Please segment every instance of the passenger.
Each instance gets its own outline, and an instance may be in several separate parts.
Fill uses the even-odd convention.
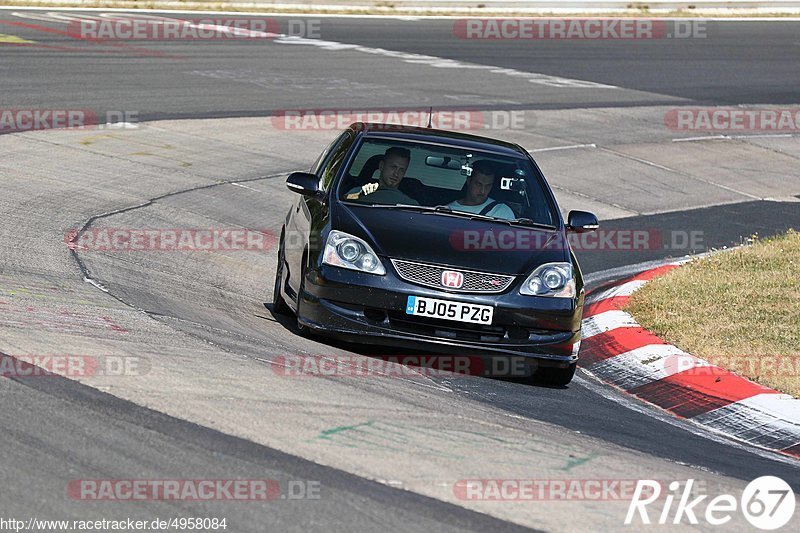
[[[386,204],[396,204],[419,205],[419,203],[398,189],[401,182],[410,163],[411,154],[408,149],[397,147],[390,147],[386,151],[378,166],[379,176],[378,182],[368,183],[361,187],[356,187],[347,192],[345,199]]]
[[[505,204],[492,199],[489,195],[494,185],[496,174],[491,162],[486,160],[479,160],[472,163],[472,172],[466,181],[466,196],[447,205],[454,211],[461,211],[509,220],[516,219],[514,212]]]

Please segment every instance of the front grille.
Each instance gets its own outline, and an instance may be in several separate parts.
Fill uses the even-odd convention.
[[[389,312],[389,320],[392,328],[420,335],[426,335],[439,338],[465,341],[488,342],[502,342],[506,334],[506,328],[502,326],[496,326],[466,323],[444,322],[440,319],[407,315],[397,312]]]
[[[409,315],[399,311],[387,311],[389,324],[392,329],[419,335],[424,335],[444,339],[451,339],[457,341],[492,342],[497,343],[553,343],[555,337],[569,336],[572,332],[553,330],[528,328],[506,324],[488,325],[449,321],[437,318]]]
[[[401,260],[391,259],[392,262],[400,277],[406,281],[417,284],[436,288],[447,291],[466,293],[500,293],[507,289],[514,280],[513,276],[481,272],[468,271],[452,268]],[[463,274],[463,283],[461,288],[456,289],[442,286],[441,281],[442,272],[448,270],[458,271]]]

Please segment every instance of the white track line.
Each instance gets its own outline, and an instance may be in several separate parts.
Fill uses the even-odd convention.
[[[499,74],[528,81],[530,83],[559,88],[620,89],[620,87],[583,80],[573,79],[514,69],[471,63],[442,57],[396,51],[383,48],[362,46],[354,44],[278,34],[273,34],[211,24],[200,24],[190,23],[190,26],[204,29],[227,30],[232,33],[260,37],[275,38],[272,42],[285,45],[303,45],[312,46],[331,51],[347,50],[399,59],[407,63],[420,64],[432,67],[460,70],[472,69],[488,71],[493,74]],[[44,15],[33,15],[14,11],[12,15],[22,18],[33,18],[37,20],[49,20],[55,22],[68,23],[74,21],[76,17],[51,11]],[[150,17],[159,20],[168,21],[168,18]],[[179,19],[172,20],[186,23]]]
[[[620,89],[620,87],[582,80],[559,77],[539,73],[522,71],[516,69],[491,66],[460,61],[442,57],[396,51],[382,48],[370,47],[333,41],[291,36],[282,36],[273,41],[279,44],[313,46],[332,51],[347,50],[399,59],[405,62],[415,64],[422,64],[433,67],[461,70],[471,69],[476,70],[484,70],[494,74],[499,74],[526,80],[530,83],[560,88]]]
[[[535,153],[542,152],[563,150],[585,148],[597,148],[596,144],[593,143],[589,144],[581,144],[561,146],[537,149],[528,150],[529,153]]]
[[[672,139],[672,142],[692,142],[712,140],[748,139],[753,138],[790,138],[795,136],[792,134],[764,134],[742,135],[727,135],[721,134],[719,135],[713,135],[697,137],[681,138],[676,138]]]

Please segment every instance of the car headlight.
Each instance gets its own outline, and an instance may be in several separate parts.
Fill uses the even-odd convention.
[[[378,275],[385,275],[386,271],[381,262],[368,244],[359,238],[343,232],[332,230],[328,236],[323,257],[323,263],[330,265]]]
[[[572,265],[569,263],[549,263],[540,266],[534,270],[532,274],[527,278],[520,289],[520,293],[526,295],[566,298],[571,298],[575,297],[576,291],[575,281],[573,274]]]

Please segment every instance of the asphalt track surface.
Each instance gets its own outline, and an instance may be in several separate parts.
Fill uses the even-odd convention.
[[[140,120],[262,116],[279,109],[384,106],[453,106],[454,85],[469,84],[470,104],[482,109],[558,109],[683,104],[790,104],[798,101],[797,23],[708,23],[708,38],[637,43],[611,42],[476,42],[453,39],[451,21],[323,19],[321,38],[619,86],[620,91],[566,90],[544,87],[526,94],[481,84],[480,73],[443,69],[441,78],[420,78],[381,69],[379,58],[366,57],[364,64],[351,64],[320,51],[299,56],[249,44],[160,42],[136,44],[140,49],[101,47],[42,30],[64,25],[22,19],[0,10],[1,32],[37,42],[37,46],[0,47],[0,107],[87,108],[98,110],[136,110]],[[115,503],[114,514],[148,519],[171,514],[232,517],[236,531],[381,530],[401,531],[514,530],[518,525],[455,505],[376,482],[244,439],[183,421],[66,379],[0,379],[3,394],[0,474],[2,507],[7,516],[43,515],[85,518],[89,508],[99,516],[110,514],[107,507],[88,507],[41,494],[62,494],[66,480],[77,478],[234,478],[313,479],[322,482],[325,497],[317,501],[281,501],[267,509],[244,503],[204,502]],[[778,475],[800,491],[798,464],[690,431],[686,425],[626,399],[583,375],[566,389],[533,388],[515,381],[456,379],[448,383],[456,397],[485,404],[491,410],[551,424],[616,446],[708,472],[746,481],[762,475]],[[145,310],[150,318],[229,353],[269,356],[296,341],[295,327],[285,320],[276,321],[263,306],[260,319],[238,326],[207,311],[200,297],[182,294],[181,265],[150,264],[89,257],[87,267],[104,280],[119,303]],[[750,234],[770,235],[800,225],[798,204],[753,201],[738,204],[629,217],[609,222],[607,227],[681,229],[689,227],[705,232],[705,246],[731,246]],[[263,212],[262,224],[278,229],[289,194],[276,177],[253,182],[252,186],[275,196],[266,209],[255,200],[244,200],[222,187],[205,194],[189,191],[130,212],[111,215],[109,225],[164,220],[182,211],[207,212],[219,223],[250,225]],[[670,251],[652,250],[626,254],[582,253],[579,258],[587,274],[666,257]],[[375,351],[332,343],[335,349],[367,354]],[[17,257],[7,262],[3,274],[13,273],[22,261]],[[222,299],[210,307],[218,312],[239,299]],[[308,164],[288,157],[282,172]],[[265,302],[271,285],[265,280]],[[78,275],[74,264],[67,276]],[[69,51],[38,46],[69,47]]]
[[[409,79],[388,71],[375,71],[366,61],[361,65],[329,63],[321,53],[316,61],[292,62],[292,56],[262,43],[142,41],[112,46],[83,41],[47,30],[66,31],[66,24],[13,16],[7,11],[0,11],[0,30],[40,44],[17,50],[4,62],[4,68],[13,68],[14,77],[3,76],[3,100],[19,105],[56,106],[86,106],[85,90],[91,92],[91,108],[98,110],[137,110],[139,119],[258,116],[303,105],[307,107],[398,106],[432,106],[440,108],[464,105],[540,108],[651,105],[684,99],[700,105],[789,104],[796,102],[798,77],[796,58],[799,45],[796,22],[701,22],[705,38],[630,40],[502,40],[462,39],[455,36],[453,20],[419,20],[311,18],[317,26],[305,31],[315,38],[521,70],[624,87],[628,91],[534,91],[510,94],[501,87],[482,84],[479,76],[473,82],[478,88],[473,101],[455,101],[447,96],[464,77],[457,71],[446,71],[434,79]],[[289,32],[289,20],[310,20],[280,16],[281,31]],[[63,47],[62,53],[41,54],[43,46]],[[122,57],[126,68],[118,68]],[[221,79],[228,82],[221,91]]]

